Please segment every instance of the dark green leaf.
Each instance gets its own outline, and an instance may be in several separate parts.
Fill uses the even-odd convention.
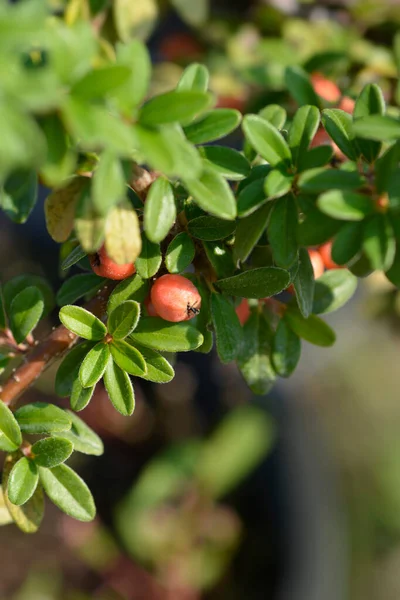
[[[80,337],[90,340],[101,340],[106,335],[107,331],[106,326],[100,320],[87,310],[81,307],[70,305],[62,307],[59,313],[60,320],[65,327]]]
[[[332,145],[323,145],[321,146],[315,147],[301,154],[298,158],[298,171],[301,172],[320,167],[324,166],[330,162],[333,156],[334,152]]]
[[[148,279],[154,276],[158,271],[161,265],[162,258],[159,244],[155,244],[149,240],[144,232],[142,232],[142,250],[140,255],[135,262],[136,270],[139,276],[143,279]]]
[[[260,208],[260,206],[266,202],[267,198],[264,186],[264,178],[259,178],[245,186],[239,193],[237,200],[237,208],[239,217],[246,217],[253,213]]]
[[[229,180],[241,180],[249,175],[251,167],[249,162],[239,151],[227,147],[214,145],[200,147],[200,154],[206,159],[205,162],[207,168],[212,170]]]
[[[37,179],[37,174],[33,171],[28,172],[19,172],[12,175],[6,180],[3,190],[0,190],[0,207],[3,209],[10,219],[17,223],[25,223],[34,207],[37,199],[37,192],[38,188]]]
[[[308,193],[317,193],[326,191],[331,189],[350,190],[363,186],[364,180],[356,171],[347,171],[336,169],[315,168],[302,173],[299,178],[298,183],[301,190]]]
[[[377,115],[371,115],[356,120],[353,126],[355,134],[359,137],[379,141],[392,141],[397,140],[400,136],[400,120],[394,118],[389,116]]]
[[[206,92],[208,87],[209,75],[207,67],[202,64],[197,63],[193,63],[187,67],[182,74],[180,79],[177,85],[177,90],[185,90],[202,92]]]
[[[297,244],[296,235],[298,223],[298,214],[295,200],[292,195],[287,195],[275,201],[268,226],[268,239],[272,249],[274,259],[277,265],[286,268],[290,266],[296,258],[297,254]]]
[[[388,149],[375,163],[375,169],[376,185],[378,192],[386,192],[389,184],[390,185],[392,173],[397,169],[400,161],[400,141],[392,145]]]
[[[61,437],[49,437],[40,440],[32,445],[31,451],[33,455],[35,464],[42,467],[52,468],[64,462],[69,458],[73,451],[73,446],[71,442]]]
[[[10,409],[0,399],[0,450],[8,452],[15,452],[22,443],[22,438],[19,424]]]
[[[78,245],[73,249],[63,261],[61,264],[61,268],[62,270],[66,270],[86,257],[86,252],[82,249],[80,245]]]
[[[105,278],[100,277],[93,273],[84,273],[75,275],[69,278],[63,283],[56,296],[58,305],[62,306],[73,303],[80,298],[87,295],[92,295],[102,287],[107,281]]]
[[[373,217],[365,224],[363,245],[364,251],[371,263],[371,266],[376,270],[388,270],[391,266],[394,259],[396,247],[393,229],[389,221],[385,215],[380,214]]]
[[[257,312],[252,314],[244,325],[243,330],[243,339],[238,358],[238,366],[246,382],[254,394],[263,395],[270,391],[276,378],[275,372],[271,362],[271,353],[272,331],[264,316]]]
[[[79,377],[81,385],[85,388],[92,388],[102,377],[110,359],[110,349],[108,344],[103,342],[99,342],[86,355],[81,365],[79,372]]]
[[[320,103],[319,99],[313,88],[312,84],[306,71],[304,71],[300,66],[288,66],[285,71],[285,83],[290,93],[300,106],[307,105],[314,105],[319,107]]]
[[[203,245],[207,258],[215,272],[218,278],[227,277],[233,274],[235,270],[235,266],[233,260],[232,253],[228,247],[223,244],[223,242],[203,242]]]
[[[135,342],[135,347],[141,354],[145,360],[147,369],[146,374],[141,376],[143,379],[157,383],[167,383],[173,379],[175,374],[174,370],[168,361],[160,354],[154,350],[141,345]]]
[[[331,218],[321,212],[316,208],[315,208],[307,212],[303,221],[299,225],[297,235],[299,245],[310,246],[322,244],[333,237],[341,227],[341,222]]]
[[[324,193],[318,199],[317,204],[320,210],[327,215],[340,220],[355,221],[363,220],[366,216],[374,212],[375,208],[372,199],[366,195],[344,190],[338,190],[334,189]]]
[[[68,414],[72,422],[72,428],[68,431],[57,434],[57,437],[69,440],[73,445],[74,450],[85,454],[98,456],[103,454],[104,449],[102,440],[99,437],[93,430],[89,428],[87,424],[71,411],[67,411]]]
[[[322,121],[325,129],[329,135],[343,153],[351,160],[357,160],[359,153],[356,144],[354,140],[355,136],[353,129],[353,123],[352,116],[340,109],[325,109],[322,113]]]
[[[347,223],[338,232],[334,239],[331,252],[332,260],[339,265],[347,265],[361,250],[363,239],[363,224],[358,222],[354,223]]]
[[[84,358],[93,347],[93,342],[83,342],[70,350],[59,366],[56,374],[55,383],[55,391],[58,396],[65,397],[70,396],[74,382],[78,375],[80,367]]]
[[[255,269],[249,270],[229,278],[217,280],[216,284],[221,290],[230,295],[239,296],[245,298],[263,298],[270,297],[284,290],[289,284],[290,278],[288,272],[276,267],[263,267]]]
[[[195,247],[191,238],[186,232],[182,232],[175,236],[168,246],[165,256],[165,265],[170,273],[180,273],[190,265],[195,255]]]
[[[293,308],[289,308],[285,314],[285,319],[290,327],[298,336],[315,345],[323,347],[328,347],[333,345],[336,339],[334,331],[320,318],[314,315],[310,315],[307,319],[303,317],[299,311]]]
[[[78,375],[73,383],[70,398],[70,402],[71,408],[75,411],[80,411],[84,409],[89,403],[93,395],[96,386],[88,387],[84,388],[81,383]]]
[[[42,277],[34,275],[20,275],[6,282],[3,286],[3,296],[6,313],[10,314],[11,304],[15,297],[22,291],[31,286],[38,288],[42,294],[44,301],[44,311],[43,316],[45,316],[54,308],[54,294],[48,282]]]
[[[184,124],[189,122],[200,113],[209,108],[213,101],[213,96],[205,92],[182,90],[175,90],[154,97],[147,102],[142,108],[139,114],[139,121],[142,125],[154,127],[160,125],[177,122]]]
[[[278,130],[272,125],[261,117],[254,115],[247,115],[243,120],[243,129],[246,137],[255,150],[269,163],[273,166],[283,163],[289,165],[291,162],[291,152],[286,142]]]
[[[114,361],[121,369],[132,375],[141,376],[146,374],[146,364],[143,357],[138,350],[130,344],[122,340],[118,341],[113,341],[110,345],[111,354]]]
[[[187,322],[175,323],[169,323],[157,317],[152,317],[148,318],[142,318],[134,332],[130,336],[134,343],[137,343],[153,349],[168,352],[177,352],[194,350],[200,346],[203,342],[203,337],[195,327]]]
[[[158,177],[152,184],[147,195],[144,210],[144,229],[149,240],[154,243],[160,242],[166,237],[176,218],[176,209],[174,195],[172,187],[168,180],[162,177]]]
[[[222,108],[212,110],[202,117],[184,128],[184,132],[188,140],[195,144],[202,144],[217,140],[227,135],[237,128],[241,121],[242,116],[239,111],[232,109],[226,109]]]
[[[353,119],[356,120],[374,114],[383,115],[385,111],[385,103],[382,92],[377,84],[367,84],[361,92],[356,101],[353,113]],[[379,154],[381,149],[381,145],[379,142],[360,139],[358,138],[356,141],[357,146],[364,157],[367,161],[372,162],[376,159]]]
[[[125,199],[127,190],[123,168],[120,159],[111,151],[106,150],[102,152],[96,169],[94,173],[92,181],[91,194],[94,207],[100,216],[106,216],[110,209]]]
[[[88,522],[95,518],[96,510],[93,498],[87,486],[84,482],[71,468],[63,464],[51,469],[40,467],[40,480],[46,493],[52,502],[68,515],[80,521]]]
[[[185,186],[195,202],[204,210],[220,218],[231,220],[235,219],[237,212],[235,199],[231,189],[225,179],[220,175],[211,170],[206,170],[196,179],[185,179]]]
[[[41,291],[36,287],[30,286],[17,294],[11,303],[9,316],[11,329],[17,343],[21,343],[27,336],[37,325],[44,311],[44,300]]]
[[[7,489],[8,498],[11,503],[18,506],[25,504],[33,495],[36,489],[39,480],[39,476],[36,464],[31,460],[25,457],[21,457],[14,465],[9,475]]]
[[[309,147],[311,142],[315,135],[318,129],[320,121],[320,114],[318,108],[315,106],[306,105],[301,107],[296,113],[290,128],[288,142],[292,153],[293,161],[295,165],[301,164],[304,156]]]
[[[248,216],[238,221],[236,231],[234,249],[233,249],[235,260],[243,262],[248,258],[264,231],[267,227],[273,205],[272,203],[268,203]]]
[[[65,431],[71,429],[71,420],[65,411],[51,404],[38,402],[36,402],[20,407],[15,413],[15,417],[22,432],[30,434],[44,434]]]
[[[389,281],[394,285],[400,288],[400,246],[396,243],[396,251],[394,259],[390,269],[387,270],[385,274]]]
[[[228,298],[220,294],[213,293],[211,296],[211,309],[212,321],[215,333],[218,356],[223,363],[228,363],[234,360],[238,355],[242,338],[242,329],[234,307]]]
[[[318,278],[315,284],[315,289],[313,305],[313,313],[318,314],[324,314],[332,312],[342,307],[355,293],[357,286],[357,278],[349,271],[345,269],[331,269]]]
[[[142,279],[137,273],[131,277],[126,279],[119,283],[110,296],[108,303],[107,310],[108,316],[123,302],[129,300],[133,300],[137,302],[143,302],[148,295],[149,289],[149,283],[147,279]]]
[[[279,322],[279,323],[274,336],[272,346],[272,361],[277,374],[282,377],[289,377],[295,369],[299,361],[301,353],[301,340],[288,325],[285,319],[283,317]]]
[[[135,398],[132,383],[128,375],[125,371],[112,361],[110,361],[104,376],[104,383],[109,397],[116,410],[125,416],[129,416],[133,413],[135,406]]]
[[[308,318],[312,311],[315,284],[313,267],[310,258],[309,254],[306,248],[299,248],[299,260],[297,272],[293,280],[293,284],[299,309],[304,318]]]
[[[222,220],[211,216],[200,216],[188,222],[188,231],[195,238],[206,241],[214,241],[226,238],[233,234],[235,230],[235,222]]]
[[[140,303],[131,300],[123,302],[114,309],[110,315],[108,321],[108,328],[109,332],[116,340],[125,338],[135,329],[140,317]]]

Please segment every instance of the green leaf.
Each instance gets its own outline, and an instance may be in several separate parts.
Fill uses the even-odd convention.
[[[263,298],[270,297],[277,294],[283,290],[289,285],[290,279],[289,273],[280,268],[274,267],[263,267],[252,269],[228,278],[218,280],[216,284],[221,290],[230,295],[239,296],[245,298]]]
[[[135,347],[142,355],[146,363],[147,370],[146,374],[141,376],[143,379],[157,383],[168,383],[174,378],[175,374],[173,367],[170,364],[163,356],[154,350],[141,345],[135,342]]]
[[[82,190],[77,203],[74,224],[76,234],[83,250],[89,253],[96,252],[100,247],[104,239],[105,220],[103,216],[99,214],[94,205],[90,192],[90,187],[88,183]]]
[[[69,146],[68,136],[58,114],[49,114],[39,119],[39,124],[46,140],[47,153],[45,162],[42,166],[40,172],[47,185],[54,187],[62,185],[68,177],[72,175],[74,171],[76,159],[73,151]]]
[[[319,245],[331,239],[338,231],[341,227],[342,223],[320,212],[317,208],[312,208],[314,209],[308,210],[303,221],[299,225],[297,235],[299,245],[308,246]]]
[[[308,318],[312,311],[315,285],[314,273],[309,254],[306,248],[299,248],[299,260],[297,273],[293,280],[293,284],[299,309],[304,318]]]
[[[357,278],[349,271],[345,269],[331,269],[318,278],[315,284],[315,288],[312,312],[316,314],[324,314],[332,312],[342,307],[355,293],[357,286]]]
[[[130,336],[134,343],[140,344],[152,349],[167,352],[181,352],[194,350],[200,346],[203,342],[203,337],[195,327],[187,322],[175,323],[169,323],[157,317],[152,317],[148,318],[142,318],[134,332]]]
[[[355,135],[353,129],[353,120],[351,115],[344,111],[339,109],[325,109],[322,113],[322,121],[325,129],[331,138],[337,145],[342,152],[351,160],[357,160],[359,153],[354,139]]]
[[[208,146],[201,146],[200,151],[201,155],[206,159],[205,162],[207,168],[212,170],[229,180],[237,181],[242,179],[249,175],[251,169],[249,161],[238,151],[224,146],[212,145]]]
[[[160,248],[159,244],[155,244],[149,240],[144,232],[142,232],[142,248],[140,256],[135,261],[136,270],[139,276],[143,279],[148,279],[154,276],[158,271],[161,265],[162,259]]]
[[[320,210],[327,215],[340,220],[353,221],[359,221],[364,219],[368,215],[374,212],[375,208],[372,199],[366,195],[344,190],[334,190],[323,193],[318,199],[317,204]]]
[[[40,440],[32,445],[31,451],[36,465],[41,467],[52,468],[66,461],[72,453],[74,448],[70,441],[61,437],[49,437]]]
[[[110,315],[108,321],[108,330],[110,334],[116,340],[123,339],[129,335],[136,327],[140,317],[140,305],[138,302],[131,300],[127,300],[116,306]]]
[[[230,412],[209,439],[204,444],[196,465],[196,478],[208,497],[213,498],[219,498],[236,489],[239,483],[249,476],[255,468],[269,452],[275,440],[275,432],[273,423],[265,411],[255,406],[247,404]]]
[[[42,521],[44,513],[44,498],[41,486],[37,486],[35,491],[30,499],[23,506],[17,506],[10,501],[7,491],[10,474],[15,464],[22,458],[22,454],[20,452],[7,456],[4,463],[3,472],[3,481],[2,479],[4,498],[5,504],[14,522],[24,533],[35,533],[38,529]]]
[[[232,275],[235,270],[232,254],[229,248],[222,242],[203,242],[203,245],[207,258],[215,272],[218,278],[226,277]]]
[[[57,434],[57,438],[62,438],[70,441],[73,445],[74,450],[85,454],[99,456],[103,454],[104,450],[103,443],[99,436],[81,419],[74,413],[68,410],[67,412],[72,422],[72,428],[68,431]]]
[[[364,234],[363,249],[370,262],[374,270],[388,270],[392,264],[394,259],[396,246],[393,229],[389,221],[385,215],[380,214],[371,218],[365,223]]]
[[[176,219],[176,209],[174,195],[172,187],[168,180],[162,177],[158,177],[151,186],[147,196],[144,208],[144,227],[147,237],[151,242],[156,243],[161,242],[167,235]]]
[[[297,244],[296,235],[298,223],[298,214],[295,200],[292,195],[287,195],[275,201],[268,226],[268,239],[271,246],[275,263],[281,267],[289,267],[295,260],[297,256]]]
[[[133,387],[130,379],[127,373],[111,360],[104,375],[104,383],[109,397],[116,410],[125,416],[129,416],[133,413],[135,406],[135,400]]]
[[[354,171],[347,171],[336,169],[314,168],[316,169],[311,169],[301,174],[298,181],[301,191],[309,193],[318,193],[333,189],[346,190],[350,190],[358,188],[362,186],[364,182],[364,178]]]
[[[181,90],[174,90],[151,98],[142,108],[139,113],[139,121],[142,125],[154,127],[175,122],[185,124],[189,122],[200,113],[209,108],[213,101],[213,97],[211,94],[204,92]]]
[[[300,106],[307,105],[314,105],[319,108],[320,103],[319,99],[314,89],[307,73],[300,66],[290,66],[285,69],[285,83],[291,95]]]
[[[393,263],[389,269],[385,273],[386,276],[391,283],[397,287],[400,287],[400,246],[396,243],[396,250],[395,257]]]
[[[298,158],[298,172],[301,172],[316,168],[322,167],[328,164],[332,159],[334,152],[334,148],[330,145],[322,145],[310,149],[301,154]]]
[[[7,452],[13,452],[18,449],[22,442],[22,438],[19,425],[15,417],[9,408],[0,399],[0,450]]]
[[[353,119],[356,120],[374,114],[383,115],[385,111],[385,101],[380,87],[376,84],[367,84],[361,92],[356,101],[353,113]],[[373,162],[379,154],[381,149],[381,143],[374,141],[369,141],[358,138],[356,141],[357,146],[365,159],[369,162]]]
[[[385,153],[384,152],[380,158],[378,158],[375,164],[375,178],[377,190],[381,193],[387,191],[388,187],[391,183],[392,175],[396,170],[400,161],[400,141],[389,147]]]
[[[65,431],[71,429],[71,420],[65,411],[51,404],[39,402],[35,402],[21,407],[15,412],[15,417],[21,430],[25,433],[30,434],[44,434]]]
[[[238,221],[236,230],[234,247],[233,249],[235,261],[245,262],[258,242],[265,229],[267,228],[273,206],[273,203],[268,203],[248,216]]]
[[[93,395],[96,386],[88,387],[84,388],[81,383],[79,377],[79,372],[78,375],[74,381],[72,387],[70,398],[70,404],[72,409],[77,412],[83,410],[89,403]]]
[[[58,368],[55,379],[55,391],[58,396],[62,397],[66,397],[71,395],[74,382],[78,375],[80,367],[84,358],[93,347],[93,342],[84,342],[72,348],[64,358]]]
[[[61,269],[63,270],[67,270],[72,266],[80,261],[87,256],[87,253],[82,249],[80,245],[78,245],[73,249],[63,261],[61,264]]]
[[[88,352],[81,365],[79,372],[79,377],[81,385],[85,388],[92,388],[102,377],[110,359],[110,349],[108,344],[103,342],[99,342]]]
[[[101,340],[106,335],[107,331],[106,327],[100,320],[87,310],[81,307],[70,305],[68,305],[61,308],[59,315],[60,320],[65,327],[80,337],[90,340]]]
[[[169,244],[165,256],[165,265],[170,273],[179,273],[185,270],[191,263],[195,255],[195,247],[191,238],[186,232],[181,232],[173,238],[173,239]]]
[[[268,199],[266,193],[264,183],[265,179],[264,177],[254,180],[241,190],[240,191],[237,200],[238,217],[247,217],[259,209]]]
[[[272,359],[273,365],[277,374],[282,377],[289,377],[296,368],[300,358],[301,352],[301,341],[297,334],[289,327],[284,317],[279,322],[273,339],[272,348]]]
[[[222,109],[214,109],[184,128],[184,132],[187,139],[194,144],[205,144],[217,140],[226,136],[238,127],[241,121],[242,117],[241,113],[234,109]]]
[[[109,210],[125,198],[127,190],[123,168],[120,159],[111,151],[106,150],[102,152],[92,180],[91,195],[93,202],[93,207],[97,210],[99,215],[106,216]]]
[[[310,315],[306,320],[297,309],[290,307],[285,314],[285,319],[290,327],[298,336],[315,345],[323,347],[328,347],[333,345],[336,339],[334,331],[320,318],[314,315]]]
[[[275,372],[271,362],[271,353],[272,331],[266,319],[261,313],[255,312],[249,318],[243,326],[243,339],[238,358],[238,366],[246,382],[254,394],[263,395],[269,392],[273,385],[276,378]]]
[[[347,265],[361,250],[363,239],[363,224],[359,222],[350,223],[345,224],[338,232],[334,239],[331,252],[332,260],[339,265]]]
[[[228,298],[220,294],[213,293],[211,296],[211,309],[212,321],[214,328],[216,340],[216,344],[218,355],[222,363],[228,363],[234,360],[238,355],[242,338],[242,329],[234,307]]]
[[[30,286],[17,294],[11,303],[9,316],[11,329],[17,343],[21,343],[27,336],[37,325],[44,311],[44,300],[41,291],[36,287]]]
[[[289,131],[288,143],[291,150],[293,161],[295,165],[301,164],[304,156],[308,149],[312,140],[317,132],[320,122],[320,114],[317,106],[306,105],[298,109],[294,117],[291,125]]]
[[[269,122],[277,129],[282,129],[286,121],[287,115],[286,110],[282,107],[276,104],[270,104],[259,111],[258,115]]]
[[[58,306],[62,306],[73,303],[84,296],[93,294],[101,288],[107,281],[105,278],[100,277],[93,273],[81,273],[83,274],[78,274],[71,277],[66,280],[58,291],[56,297]]]
[[[132,375],[139,376],[139,377],[146,374],[146,364],[142,355],[135,347],[123,340],[113,341],[110,345],[111,354],[114,362],[124,371]]]
[[[289,192],[291,189],[294,177],[286,172],[282,169],[277,168],[272,170],[266,177],[264,183],[264,188],[265,194],[268,200],[271,200],[276,198],[280,198]]]
[[[149,291],[149,283],[147,279],[143,279],[137,274],[120,282],[113,291],[108,301],[107,312],[109,315],[122,303],[128,300],[133,300],[137,302],[143,302],[148,295]]]
[[[177,85],[177,90],[185,90],[202,92],[206,92],[208,87],[209,77],[209,72],[206,66],[202,64],[198,63],[191,63],[183,72],[179,81]]]
[[[40,480],[46,493],[52,502],[68,515],[80,521],[88,522],[94,519],[96,512],[94,501],[89,489],[82,479],[67,465],[62,464],[51,469],[40,467],[39,471],[40,475]]]
[[[206,170],[196,179],[185,179],[184,184],[189,193],[200,207],[211,214],[224,219],[231,220],[235,219],[237,211],[236,206],[236,202],[233,193],[226,180],[220,175],[210,170]]]
[[[353,126],[354,132],[358,137],[363,138],[380,141],[396,141],[400,136],[400,120],[389,116],[377,115],[372,115],[355,120]]]
[[[86,100],[102,99],[110,94],[114,89],[119,87],[123,84],[128,81],[131,73],[130,69],[126,66],[114,64],[96,68],[88,72],[72,86],[70,93]]]
[[[37,176],[35,171],[20,171],[9,176],[4,185],[3,191],[0,188],[0,206],[11,220],[19,224],[26,222],[36,203],[38,190]]]
[[[145,45],[137,39],[133,39],[128,43],[123,44],[117,43],[116,51],[117,55],[117,60],[119,64],[128,66],[130,70],[130,74],[128,80],[114,91],[112,100],[116,101],[120,109],[126,116],[131,117],[133,109],[139,105],[147,94],[151,73],[151,60],[147,49]]]
[[[205,25],[209,12],[209,0],[197,0],[190,2],[186,0],[171,0],[171,3],[175,8],[182,20],[193,27],[199,27]]]
[[[25,504],[33,495],[37,486],[39,478],[37,468],[34,462],[29,460],[25,457],[21,457],[14,465],[7,479],[7,495],[9,503],[11,502],[13,505],[18,506]]]
[[[280,132],[268,122],[261,117],[254,115],[248,115],[244,117],[242,125],[246,138],[254,148],[267,162],[273,166],[277,166],[279,164],[290,165],[291,161],[291,153],[289,147]]]
[[[206,241],[213,241],[225,239],[234,233],[235,229],[235,222],[222,220],[211,216],[200,216],[188,222],[188,231],[195,238]]]

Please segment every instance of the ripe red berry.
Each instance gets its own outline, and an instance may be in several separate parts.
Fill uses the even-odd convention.
[[[144,300],[144,304],[147,311],[148,316],[152,317],[156,317],[159,316],[151,300],[150,296],[149,296]]]
[[[350,114],[353,114],[354,109],[355,105],[355,101],[351,98],[347,96],[343,96],[339,103],[338,108]]]
[[[201,306],[201,297],[197,289],[192,282],[180,275],[166,274],[157,279],[151,290],[151,301],[157,314],[165,320],[172,322],[177,322],[189,320],[198,314]]]
[[[318,250],[309,249],[308,251],[314,273],[314,278],[316,279],[320,277],[324,272],[325,268],[324,266],[324,262]]]
[[[248,301],[247,299],[243,299],[240,304],[236,307],[236,313],[238,317],[241,324],[242,325],[247,321],[250,315],[250,310],[249,306]]]
[[[98,252],[89,256],[90,263],[93,271],[99,276],[114,280],[122,280],[134,274],[136,270],[134,264],[130,263],[119,265],[109,258],[103,245]]]
[[[327,101],[332,103],[336,103],[340,100],[341,96],[341,92],[337,85],[332,81],[328,79],[319,73],[314,73],[311,77],[311,79],[315,92],[322,98]]]
[[[336,264],[332,259],[331,257],[332,245],[332,241],[329,241],[324,244],[320,246],[318,250],[323,261],[326,269],[332,269],[341,268],[341,266]]]

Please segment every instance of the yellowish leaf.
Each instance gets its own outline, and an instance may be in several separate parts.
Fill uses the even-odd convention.
[[[105,229],[105,245],[108,256],[118,264],[125,264],[134,262],[141,252],[142,245],[139,221],[136,213],[129,203],[124,202],[111,210],[107,217]]]
[[[69,238],[74,226],[74,219],[76,206],[81,190],[88,179],[84,177],[74,177],[65,187],[55,190],[46,198],[45,205],[45,216],[47,229],[50,235],[56,242],[61,243],[65,242]]]

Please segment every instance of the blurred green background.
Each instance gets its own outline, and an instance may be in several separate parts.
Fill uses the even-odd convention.
[[[104,457],[80,457],[75,465],[93,490],[99,514],[94,524],[77,523],[49,505],[42,529],[34,536],[25,536],[10,525],[0,528],[0,598],[6,600],[215,600],[267,599],[308,600],[398,600],[400,596],[400,371],[397,367],[400,303],[395,289],[377,275],[364,279],[356,296],[346,307],[328,318],[339,334],[333,350],[306,346],[297,372],[265,398],[252,398],[235,367],[219,365],[215,355],[178,357],[175,380],[166,385],[138,384],[136,412],[128,419],[114,411],[101,390],[82,416],[105,439]],[[283,80],[286,65],[301,65],[310,73],[320,73],[336,82],[345,96],[354,97],[367,82],[379,82],[394,114],[398,114],[400,47],[394,40],[400,25],[399,0],[254,0],[170,0],[130,0],[138,35],[149,44],[154,63],[153,94],[172,88],[186,65],[194,61],[204,62],[211,70],[211,85],[220,106],[255,112],[271,102],[294,109]],[[41,206],[21,228],[0,217],[0,274],[3,281],[24,272],[43,274],[59,285],[58,252],[45,231]],[[30,401],[51,395],[56,364],[27,395]],[[239,132],[228,140],[233,146],[241,147]],[[79,2],[71,1],[67,10],[78,10]]]

